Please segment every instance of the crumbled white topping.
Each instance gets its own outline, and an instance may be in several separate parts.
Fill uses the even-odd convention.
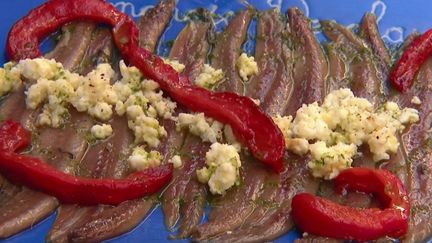
[[[4,63],[4,68],[0,68],[0,96],[6,95],[10,92],[17,90],[22,85],[21,74],[21,70],[15,67],[15,65],[13,62],[9,62],[5,64]]]
[[[308,153],[309,151],[309,141],[303,138],[287,138],[286,140],[285,138],[285,143],[287,150],[289,150],[296,154],[300,155],[304,155]]]
[[[278,114],[277,114],[273,119],[276,124],[282,132],[284,136],[284,138],[291,138],[292,136],[292,127],[291,129],[292,123],[292,116],[283,116],[283,117]]]
[[[45,103],[43,107],[42,112],[38,117],[38,125],[43,125],[55,127],[59,127],[69,117],[69,113],[66,107],[68,101],[73,94],[74,93],[74,89],[72,85],[64,79],[61,79],[54,81],[43,78],[41,78],[34,84],[29,88],[27,92],[26,103],[27,107],[31,109],[36,109],[40,104]]]
[[[185,70],[185,65],[180,63],[178,60],[168,59],[163,59],[164,62],[172,67],[178,72],[183,72],[184,68]]]
[[[204,88],[211,89],[215,87],[223,81],[224,75],[223,71],[220,69],[215,69],[211,66],[207,64],[204,64],[204,66],[203,70],[197,77],[194,82],[195,84]]]
[[[336,177],[343,170],[351,167],[352,158],[357,152],[357,148],[354,144],[350,144],[338,143],[335,145],[328,147],[325,142],[320,141],[310,145],[310,150],[313,160],[308,163],[308,167],[312,170],[312,174],[316,177],[322,177],[326,179],[332,179]]]
[[[213,143],[210,148],[210,149],[206,154],[206,165],[208,166],[196,171],[198,180],[202,183],[208,183],[210,190],[212,194],[225,194],[226,190],[239,183],[239,169],[241,165],[240,157],[235,147],[227,144]]]
[[[413,96],[412,100],[411,98],[411,103],[413,104],[420,105],[422,103],[419,97],[417,96]]]
[[[419,118],[418,111],[411,108],[400,109],[396,103],[388,102],[375,112],[372,104],[366,99],[355,97],[350,89],[340,89],[332,92],[327,96],[321,107],[317,102],[307,105],[303,105],[297,112],[294,120],[289,116],[285,117],[277,116],[273,118],[283,133],[287,149],[297,154],[303,155],[310,151],[314,162],[309,164],[314,176],[330,179],[335,177],[342,170],[351,166],[352,158],[356,153],[358,146],[367,143],[375,161],[390,159],[390,153],[396,153],[399,143],[396,134],[404,129],[406,124],[417,122]],[[308,143],[316,141],[315,145]]]
[[[91,115],[101,120],[105,121],[111,118],[113,113],[112,111],[112,107],[117,101],[117,96],[110,83],[114,75],[114,71],[109,64],[100,64],[85,77],[81,79],[75,94],[71,99],[71,103],[78,111],[83,112],[87,111]]]
[[[16,68],[20,70],[21,74],[27,79],[32,80],[37,80],[41,78],[50,79],[56,79],[60,75],[61,75],[64,70],[62,64],[57,62],[53,59],[36,58],[34,59],[26,59],[22,60],[17,64]]]
[[[134,119],[128,120],[128,127],[134,131],[135,137],[135,143],[147,143],[150,147],[155,148],[159,146],[160,142],[160,138],[161,138],[167,135],[167,133],[163,126],[160,125],[157,119],[144,115],[140,115]]]
[[[310,140],[317,139],[327,141],[330,137],[331,131],[329,127],[326,122],[322,118],[322,108],[316,102],[308,105],[304,105],[297,111],[296,116],[292,123],[292,132],[295,137],[304,138]]]
[[[112,135],[113,131],[111,125],[107,124],[104,124],[100,125],[95,125],[91,127],[91,134],[97,139],[104,139]]]
[[[163,96],[163,92],[160,90],[158,91],[159,87],[158,83],[154,82],[156,81],[146,79],[141,83],[144,97],[148,99],[150,106],[156,111],[158,116],[164,118],[164,119],[168,119],[172,118],[172,114],[173,114],[176,107],[176,103],[171,101],[171,99]]]
[[[141,146],[139,146],[134,148],[131,156],[129,156],[128,160],[132,168],[139,171],[142,170],[152,167],[156,167],[160,165],[162,157],[159,152],[153,150],[149,152],[148,152]]]
[[[178,114],[177,126],[178,130],[183,129],[188,129],[190,133],[200,137],[204,141],[214,143],[222,138],[222,132],[223,124],[219,122],[205,117],[203,113],[191,114],[183,113]]]
[[[247,54],[246,53],[242,53],[239,57],[236,64],[240,76],[243,80],[244,81],[248,81],[251,76],[257,74],[258,72],[258,66],[253,56],[247,56]]]
[[[180,168],[182,165],[182,161],[180,156],[178,155],[176,155],[172,157],[168,162],[173,164],[174,168]]]

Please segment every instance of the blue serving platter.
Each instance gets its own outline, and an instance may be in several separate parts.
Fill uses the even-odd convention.
[[[380,33],[388,45],[398,45],[411,33],[416,30],[422,32],[432,27],[432,16],[430,12],[432,2],[427,0],[413,0],[409,1],[397,0],[386,1],[382,0],[329,0],[325,1],[315,0],[251,0],[247,2],[259,10],[263,10],[278,6],[284,13],[289,7],[298,6],[312,21],[313,27],[319,27],[318,19],[334,19],[345,25],[355,28],[360,21],[365,12],[372,12],[378,17]],[[236,0],[179,0],[172,22],[161,39],[158,51],[160,55],[167,55],[169,51],[168,45],[163,45],[168,41],[173,40],[183,27],[189,11],[199,7],[204,7],[221,16],[227,16],[246,7],[246,1]],[[139,225],[130,232],[113,239],[106,241],[119,243],[128,242],[187,242],[187,240],[169,241],[170,233],[164,228],[162,210],[158,207]],[[0,34],[0,51],[0,63],[7,61],[4,51],[7,34],[13,23],[37,6],[46,1],[40,0],[16,0],[12,1],[2,0],[0,4]],[[44,242],[47,234],[56,217],[55,213],[46,219],[27,230],[8,239],[0,241],[5,243]],[[157,3],[157,0],[135,0],[123,1],[111,0],[113,4],[122,11],[136,18],[142,15],[148,8]],[[293,231],[274,242],[292,242],[300,236],[300,232]],[[218,19],[215,23],[217,30],[223,29],[229,17]],[[254,45],[253,41],[248,41],[244,46],[246,52],[253,54]],[[254,22],[249,29],[252,35],[255,26]],[[317,29],[317,35],[321,34]]]

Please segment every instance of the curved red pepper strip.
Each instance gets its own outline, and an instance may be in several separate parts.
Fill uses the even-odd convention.
[[[326,199],[307,193],[302,193],[295,196],[292,201],[292,214],[295,224],[301,229],[306,232],[322,236],[350,240],[367,241],[376,239],[384,236],[388,236],[397,238],[403,236],[408,231],[408,223],[410,211],[410,203],[402,183],[396,176],[385,170],[377,170],[366,168],[352,168],[343,171],[335,180],[336,189],[340,192],[345,190],[354,191],[359,191],[375,194],[383,205],[384,209],[372,208],[365,209],[343,206]]]
[[[119,11],[111,4],[102,0],[51,0],[34,9],[26,16],[14,24],[8,35],[6,50],[10,59],[15,60],[19,60],[27,58],[35,58],[42,55],[38,44],[47,36],[65,24],[75,20],[89,20],[109,24],[113,26],[113,33],[117,47],[123,52],[128,52],[130,47],[137,46],[139,30],[132,19],[128,16]]]
[[[279,173],[283,170],[283,158],[285,146],[282,133],[270,117],[260,110],[258,106],[245,97],[234,94],[222,93],[214,93],[192,85],[186,77],[178,74],[170,65],[166,65],[161,59],[147,50],[138,47],[138,29],[132,19],[119,11],[110,4],[102,0],[51,0],[35,9],[14,25],[8,36],[7,51],[10,58],[16,60],[27,58],[34,58],[40,56],[39,43],[42,39],[65,23],[80,19],[87,19],[109,24],[113,26],[114,39],[122,54],[131,64],[139,68],[143,74],[159,83],[162,89],[179,103],[196,112],[203,112],[207,115],[230,125],[238,138],[250,148],[253,155],[258,159],[271,166]]]
[[[124,179],[97,179],[77,177],[60,171],[38,158],[25,155],[17,154],[13,149],[23,148],[21,145],[28,144],[30,136],[15,136],[13,135],[28,133],[19,123],[12,121],[7,121],[0,126],[0,134],[5,136],[0,136],[0,144],[12,144],[21,146],[7,147],[2,146],[0,150],[0,173],[12,182],[26,186],[44,192],[57,198],[64,203],[76,203],[82,205],[91,205],[104,204],[117,205],[124,201],[138,198],[158,192],[172,180],[172,164],[168,164],[134,173]]]
[[[419,70],[422,65],[432,54],[432,29],[427,31],[422,35],[413,40],[413,41],[406,49],[393,70],[390,75],[390,79],[392,84],[395,88],[401,92],[407,91],[412,85],[416,74]]]

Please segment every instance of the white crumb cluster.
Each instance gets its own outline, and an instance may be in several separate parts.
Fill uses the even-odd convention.
[[[187,129],[190,133],[200,137],[204,142],[209,142],[214,143],[221,139],[223,134],[222,130],[224,125],[218,121],[205,117],[203,113],[190,114],[186,113],[181,113],[178,115],[177,126],[177,130],[183,129]]]
[[[0,68],[0,96],[6,95],[10,92],[16,91],[22,84],[21,75],[22,71],[12,62],[7,62],[9,63],[4,64],[4,68]]]
[[[239,57],[236,63],[237,68],[240,76],[243,80],[244,81],[248,81],[251,76],[257,74],[258,72],[258,66],[253,56],[249,56],[245,53],[242,53]]]
[[[178,155],[173,156],[172,158],[170,158],[168,162],[173,164],[174,168],[180,168],[183,164],[181,157]]]
[[[417,96],[413,96],[412,100],[411,98],[411,103],[416,105],[420,105],[422,103],[419,97]]]
[[[185,65],[181,63],[177,60],[165,58],[163,60],[165,64],[167,64],[174,68],[177,72],[183,72],[185,68]]]
[[[202,71],[197,77],[194,81],[195,84],[201,87],[208,89],[212,89],[222,82],[224,78],[224,74],[222,70],[220,69],[215,69],[211,66],[205,63]]]
[[[112,135],[113,134],[113,130],[111,126],[112,125],[106,124],[97,125],[99,124],[92,126],[90,131],[94,138],[99,139],[105,139]]]
[[[117,96],[112,87],[111,82],[114,76],[114,71],[109,64],[104,63],[98,65],[96,68],[84,77],[80,78],[75,92],[70,99],[71,104],[80,112],[86,112],[92,116],[102,121],[107,121],[112,117],[113,113],[112,109],[117,100]]]
[[[197,170],[197,176],[198,180],[202,183],[208,183],[210,190],[212,194],[218,194],[222,195],[225,194],[226,190],[239,183],[239,169],[241,165],[240,157],[237,150],[234,146],[226,144],[217,143],[213,143],[210,148],[210,149],[206,154],[206,167],[201,169]]]
[[[395,102],[386,102],[381,108],[374,110],[373,106],[367,99],[355,97],[350,89],[341,89],[330,92],[321,106],[317,103],[305,104],[297,111],[295,119],[290,116],[282,117],[277,115],[274,120],[281,130],[285,138],[287,149],[295,153],[303,155],[310,151],[313,160],[308,164],[314,176],[329,179],[336,177],[341,170],[351,167],[352,159],[357,154],[357,147],[367,143],[375,161],[388,160],[391,154],[396,152],[399,145],[397,133],[402,131],[407,124],[416,123],[419,119],[418,111],[411,108],[401,109]]]
[[[139,146],[134,148],[132,153],[130,157],[129,155],[128,161],[133,169],[139,171],[140,171],[148,168],[160,166],[162,157],[161,154],[157,151],[153,150],[149,152],[146,151],[143,146]]]

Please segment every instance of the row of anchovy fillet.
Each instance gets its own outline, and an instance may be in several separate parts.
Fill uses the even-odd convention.
[[[405,107],[412,107],[410,100],[416,94],[423,102],[419,109],[421,121],[411,126],[399,137],[401,145],[397,153],[379,167],[388,169],[399,176],[409,191],[413,209],[411,215],[409,232],[403,240],[407,242],[418,242],[430,237],[432,226],[430,214],[432,180],[429,176],[432,161],[427,134],[431,124],[432,58],[423,65],[413,88],[404,95],[394,92],[387,81],[392,59],[378,32],[375,16],[368,14],[364,16],[358,34],[332,21],[321,21],[321,27],[328,41],[321,46],[311,28],[309,20],[296,8],[290,9],[285,19],[277,9],[257,13],[253,8],[247,8],[234,16],[224,31],[214,34],[210,13],[203,10],[201,19],[190,21],[177,37],[168,56],[186,65],[184,72],[192,81],[196,78],[206,62],[225,73],[225,81],[216,90],[234,92],[260,100],[260,107],[270,115],[293,115],[302,104],[321,101],[330,90],[348,87],[358,96],[366,98],[377,105],[387,100],[392,100]],[[210,145],[189,134],[177,132],[173,120],[160,120],[168,134],[157,149],[164,157],[165,164],[174,154],[181,154],[185,165],[176,171],[172,182],[160,196],[167,229],[178,231],[173,238],[189,238],[195,241],[230,242],[261,242],[275,239],[285,234],[294,227],[290,214],[292,197],[299,192],[310,192],[345,205],[360,207],[377,206],[368,194],[353,193],[343,197],[333,192],[331,182],[318,180],[310,175],[307,166],[308,157],[299,157],[287,152],[285,164],[287,168],[282,174],[275,174],[255,161],[250,155],[242,154],[241,185],[230,189],[225,196],[211,197],[211,208],[207,222],[202,223],[204,210],[210,196],[206,186],[197,181],[195,171],[205,165],[205,154]],[[6,238],[32,226],[58,209],[57,217],[47,237],[47,242],[93,242],[108,239],[129,231],[139,224],[157,203],[156,196],[124,202],[117,206],[82,207],[77,205],[60,205],[56,198],[10,183],[0,175],[0,238]],[[124,158],[134,141],[133,135],[127,126],[126,118],[115,116],[110,122],[115,132],[108,140],[89,146],[84,135],[95,121],[86,114],[71,110],[70,122],[63,129],[37,128],[33,125],[39,110],[26,110],[24,87],[10,95],[0,105],[0,116],[17,120],[37,134],[30,153],[40,157],[57,168],[80,176],[98,178],[122,178],[131,171]],[[120,58],[114,47],[109,30],[91,23],[79,22],[64,26],[62,36],[54,50],[44,56],[62,62],[66,69],[85,74],[92,70],[97,63],[109,62],[116,67]],[[153,51],[170,20],[175,7],[175,0],[161,0],[159,4],[147,12],[139,21],[141,46]],[[238,75],[236,64],[251,20],[256,17],[257,23],[255,58],[260,72],[245,84]],[[355,166],[376,167],[365,148],[362,155],[353,162]],[[309,235],[297,241],[323,242],[336,240]],[[414,38],[414,33],[401,49]],[[186,111],[180,106],[176,112]]]

